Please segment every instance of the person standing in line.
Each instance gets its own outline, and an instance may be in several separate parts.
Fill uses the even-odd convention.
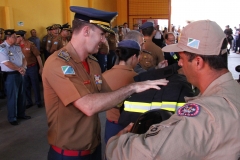
[[[38,76],[39,74],[42,75],[43,65],[39,50],[36,47],[31,41],[25,39],[25,37],[26,31],[20,30],[16,32],[17,38],[16,44],[17,44],[20,46],[23,53],[27,62],[27,67],[26,72],[24,76],[24,89],[26,96],[26,108],[29,108],[33,106],[34,104],[32,100],[32,96],[31,92],[32,88],[33,88],[35,100],[35,104],[40,108],[42,107],[41,96],[39,82]],[[39,65],[39,69],[38,67]]]
[[[35,29],[33,29],[29,32],[31,33],[31,37],[27,39],[32,42],[33,42],[39,51],[40,51],[41,44],[40,40],[37,36],[37,33]]]
[[[161,30],[159,29],[159,25],[156,25],[155,29],[156,27],[156,32],[154,36],[153,37],[152,41],[158,46],[161,48],[163,43],[163,34]]]
[[[17,120],[18,119],[29,119],[32,117],[25,115],[25,104],[24,106],[25,99],[25,95],[23,86],[24,84],[24,77],[27,67],[27,63],[25,58],[19,46],[15,45],[17,38],[14,30],[12,29],[8,29],[6,30],[5,31],[5,35],[6,39],[0,46],[0,62],[1,68],[5,75],[4,74],[5,83],[5,87],[7,98],[8,120],[11,125],[17,125],[19,124]]]
[[[0,99],[4,99],[6,95],[5,96],[4,85],[3,72],[1,70],[1,66],[0,69]],[[4,29],[2,28],[0,28],[0,44],[4,42],[4,40],[2,38],[3,32],[4,34]]]
[[[146,50],[151,53],[152,54],[150,54],[152,58],[151,61],[147,61],[143,56],[141,60],[140,58],[140,64],[145,70],[149,70],[147,69],[158,66],[158,64],[164,60],[164,56],[162,51],[161,48],[154,43],[153,42],[152,40],[154,35],[155,35],[156,31],[154,27],[152,22],[146,22],[141,26],[140,27],[141,31],[144,36],[144,40],[145,40],[144,46],[145,50]]]
[[[130,30],[128,27],[128,23],[125,22],[123,25],[122,32],[123,30],[123,35],[126,35]]]
[[[106,81],[112,91],[116,90],[129,84],[134,82],[134,81],[133,77],[137,75],[137,74],[133,69],[136,65],[138,63],[138,59],[140,52],[141,48],[137,41],[131,40],[124,40],[120,42],[119,42],[116,50],[116,54],[118,58],[119,62],[118,65],[114,65],[111,69],[103,73],[103,77]],[[105,136],[105,143],[107,143],[108,139],[115,135],[121,130],[124,128],[122,126],[118,124],[118,120],[120,116],[120,108],[122,103],[120,103],[120,104],[111,109],[106,111],[106,115]]]
[[[47,47],[48,41],[50,41],[52,36],[51,35],[51,26],[49,26],[45,29],[47,30],[47,34],[42,38],[41,48],[41,52],[43,52],[44,56],[44,64],[46,60],[49,56],[50,55],[48,51],[47,52]]]
[[[114,107],[135,92],[137,93],[151,88],[160,89],[159,85],[165,85],[169,82],[165,80],[146,81],[139,83],[134,83],[113,92],[99,93],[111,90],[102,76],[100,67],[96,59],[96,58],[91,55],[98,52],[100,43],[102,43],[105,39],[105,32],[113,32],[111,29],[111,21],[117,16],[117,12],[107,12],[90,8],[71,6],[70,10],[75,13],[73,22],[72,23],[72,29],[73,31],[71,41],[60,50],[53,53],[47,60],[44,67],[42,76],[44,91],[45,106],[46,110],[48,125],[48,140],[50,147],[48,154],[48,160],[52,159],[56,160],[61,159],[81,159],[100,160],[102,156],[101,155],[100,121],[97,113],[110,109]]]

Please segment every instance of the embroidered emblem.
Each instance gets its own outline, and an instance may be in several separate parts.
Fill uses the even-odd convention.
[[[70,66],[61,66],[62,70],[65,76],[66,75],[75,75],[75,73],[74,69]]]
[[[93,60],[98,62],[98,61],[94,56],[90,55],[88,57]]]
[[[94,75],[94,79],[96,84],[102,84],[102,80],[99,78],[102,76],[98,75]]]
[[[0,44],[0,47],[5,48],[7,46],[4,44]]]
[[[55,42],[53,43],[57,45],[58,43],[59,42]]]
[[[153,126],[155,125],[151,126],[149,130],[146,134],[145,138],[146,138],[157,135],[160,131],[159,128],[159,126]]]
[[[200,41],[192,38],[188,38],[188,41],[187,46],[197,49],[199,48]]]
[[[58,53],[58,57],[59,57],[67,61],[71,60],[70,59],[70,55],[67,53],[67,51],[62,50]]]
[[[178,109],[177,112],[178,115],[181,116],[195,117],[196,116],[200,113],[200,105],[192,103],[188,103]]]

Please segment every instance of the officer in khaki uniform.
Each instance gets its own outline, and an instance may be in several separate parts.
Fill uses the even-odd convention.
[[[99,93],[110,89],[101,75],[101,71],[98,63],[94,57],[91,54],[97,53],[99,48],[99,44],[105,40],[105,32],[114,32],[110,29],[112,20],[117,16],[117,12],[107,12],[94,9],[74,6],[70,6],[70,10],[75,12],[73,23],[73,32],[71,41],[65,46],[51,55],[47,60],[44,67],[42,76],[43,82],[45,103],[48,125],[48,140],[50,147],[48,154],[48,159],[91,159],[96,160],[101,159],[101,149],[100,122],[97,113],[112,108],[121,102],[127,97],[136,92],[141,92],[151,88],[160,89],[157,85],[166,85],[168,81],[164,80],[149,81],[136,83],[127,86],[113,92],[105,93]]]
[[[47,43],[48,52],[51,54],[56,51],[63,47],[61,35],[59,35],[59,31],[61,27],[62,26],[58,24],[54,24],[51,28],[51,32],[52,36],[50,46],[49,44],[49,47]]]
[[[44,56],[44,63],[45,61],[49,56],[50,55],[48,51],[47,50],[48,39],[50,42],[51,37],[50,39],[51,35],[51,30],[50,32],[51,26],[49,26],[45,29],[47,30],[47,35],[46,35],[42,38],[41,47],[41,52],[43,52]]]
[[[139,62],[142,67],[146,70],[150,69],[149,68],[157,66],[158,64],[164,60],[164,56],[162,51],[161,48],[154,43],[153,43],[152,39],[156,32],[155,28],[154,27],[152,22],[146,22],[141,26],[140,27],[141,30],[145,40],[144,46],[145,50],[149,51],[151,53],[152,59],[149,54],[144,54],[140,60]]]
[[[227,67],[227,40],[222,30],[219,25],[212,21],[206,20],[202,20],[191,23],[183,29],[179,43],[167,46],[163,48],[163,52],[179,52],[180,58],[178,63],[183,69],[188,81],[198,88],[201,92],[198,96],[190,98],[186,98],[186,104],[177,110],[177,113],[162,123],[152,125],[145,134],[140,134],[126,133],[132,128],[129,126],[116,136],[112,137],[108,142],[106,150],[107,159],[136,160],[142,159],[146,160],[150,160],[154,159],[159,160],[198,160],[203,159],[208,160],[212,159],[223,160],[235,160],[239,159],[240,155],[240,102],[239,96],[240,92],[240,86],[233,78]]]
[[[17,38],[17,42],[16,42],[21,48],[22,52],[24,55],[26,59],[27,63],[27,68],[26,72],[24,76],[24,80],[26,97],[26,108],[28,108],[34,105],[35,104],[40,108],[42,107],[41,96],[39,82],[39,74],[42,75],[43,65],[39,50],[37,48],[34,43],[30,41],[25,39],[25,37],[26,31],[20,30],[16,32]],[[33,103],[32,98],[32,93],[31,91],[33,87],[35,103]]]
[[[61,27],[61,30],[60,34],[62,45],[64,46],[69,42],[68,37],[69,37],[71,28],[69,24],[67,22],[65,25],[64,23]]]

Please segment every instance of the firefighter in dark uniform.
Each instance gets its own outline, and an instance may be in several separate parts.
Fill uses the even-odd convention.
[[[185,102],[184,97],[186,96],[191,97],[195,95],[192,89],[192,84],[188,83],[184,75],[178,73],[180,69],[177,63],[161,69],[157,69],[145,72],[140,74],[133,79],[137,82],[147,80],[152,80],[165,78],[169,81],[168,85],[161,87],[161,90],[152,90],[152,89],[133,95],[129,98],[125,100],[124,104],[124,108],[119,119],[119,124],[125,127],[131,122],[135,122],[140,115],[150,110],[156,109],[160,109],[167,110],[169,112],[174,113],[179,107],[183,106]]]

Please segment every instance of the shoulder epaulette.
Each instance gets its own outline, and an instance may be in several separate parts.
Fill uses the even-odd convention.
[[[65,61],[69,61],[70,60],[70,56],[68,52],[66,51],[68,50],[60,50],[59,54],[58,52],[58,57],[59,57],[65,60]]]
[[[89,58],[97,62],[99,61],[94,57],[95,56],[90,55],[88,55]]]
[[[4,44],[0,44],[1,49],[2,48],[5,48],[7,46]]]

